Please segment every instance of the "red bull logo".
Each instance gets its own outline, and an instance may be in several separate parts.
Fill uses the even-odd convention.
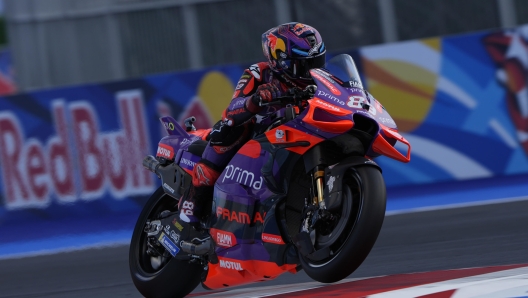
[[[298,23],[293,27],[292,31],[298,36],[299,36],[308,31],[312,31],[313,30],[312,27],[299,23]]]
[[[271,33],[270,32],[267,36],[269,48],[271,49],[271,54],[275,60],[276,59],[278,58],[276,50],[282,50],[280,51],[285,52],[286,48],[283,40]]]

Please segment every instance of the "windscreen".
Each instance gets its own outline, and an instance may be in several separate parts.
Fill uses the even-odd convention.
[[[324,68],[333,75],[345,83],[343,84],[348,87],[352,87],[363,88],[362,82],[353,59],[350,55],[346,54],[340,54],[328,60]]]

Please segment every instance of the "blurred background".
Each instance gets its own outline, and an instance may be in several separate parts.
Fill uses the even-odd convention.
[[[17,90],[24,91],[75,84],[120,80],[162,72],[179,71],[232,63],[251,63],[262,60],[260,37],[263,32],[278,24],[294,21],[310,24],[320,31],[329,49],[336,52],[369,45],[516,26],[528,22],[528,2],[523,0],[425,0],[327,0],[323,2],[316,0],[122,0],[4,0],[0,42],[11,54]]]

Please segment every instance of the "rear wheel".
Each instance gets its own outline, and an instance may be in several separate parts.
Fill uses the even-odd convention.
[[[138,219],[133,232],[129,253],[129,266],[133,282],[140,293],[146,297],[183,297],[193,291],[199,283],[203,267],[197,263],[191,263],[187,260],[180,260],[173,258],[171,254],[164,249],[163,246],[154,245],[155,237],[149,236],[145,230],[147,223],[157,220],[162,212],[173,212],[177,211],[177,201],[165,194],[161,186],[151,196],[144,207]]]
[[[339,281],[345,278],[357,269],[368,255],[374,244],[381,229],[384,218],[386,205],[386,192],[384,180],[379,170],[373,167],[364,166],[348,170],[345,174],[343,181],[343,193],[341,209],[333,215],[334,220],[316,227],[315,249],[318,250],[326,248],[330,248],[330,255],[322,260],[315,261],[300,255],[301,264],[308,276],[317,281],[328,283]]]

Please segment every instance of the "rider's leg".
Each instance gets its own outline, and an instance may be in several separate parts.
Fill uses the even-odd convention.
[[[225,167],[240,148],[248,141],[252,127],[251,123],[235,127],[231,127],[224,125],[220,120],[214,127],[210,135],[210,139],[200,161],[196,165],[193,171],[193,175],[192,186],[188,193],[180,202],[180,220],[194,224],[198,224],[203,217],[207,217],[211,212],[210,208],[213,197],[214,184]]]
[[[199,223],[203,216],[203,215],[207,215],[213,195],[214,184],[220,175],[221,169],[206,159],[203,159],[195,165],[193,172],[192,186],[183,200],[180,201],[180,217],[182,221],[190,223]]]

